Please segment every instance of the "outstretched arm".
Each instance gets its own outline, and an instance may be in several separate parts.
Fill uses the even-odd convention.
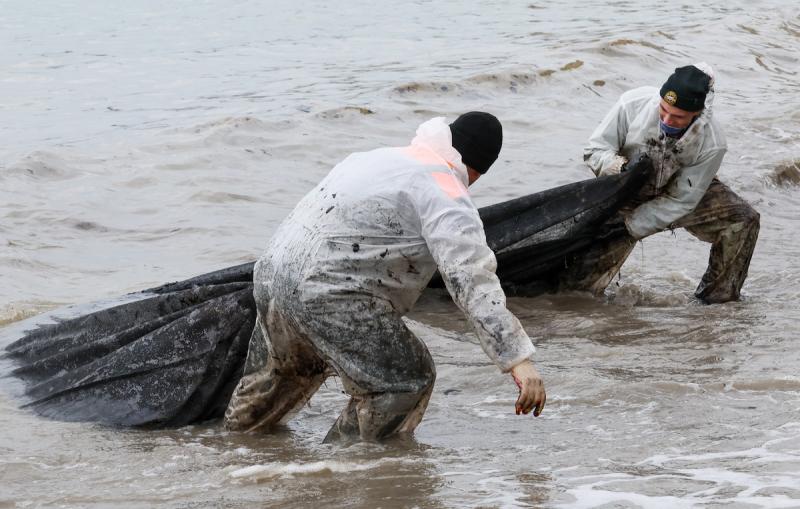
[[[421,226],[421,232],[436,263],[447,287],[455,302],[466,316],[475,330],[484,351],[504,372],[512,371],[522,392],[516,406],[518,412],[528,413],[535,407],[537,416],[544,404],[545,394],[541,378],[530,360],[535,350],[534,346],[518,320],[506,306],[506,298],[496,274],[496,260],[494,254],[487,245],[481,219],[462,184],[460,194],[449,188],[449,194],[441,189],[435,179],[426,180],[415,195]]]

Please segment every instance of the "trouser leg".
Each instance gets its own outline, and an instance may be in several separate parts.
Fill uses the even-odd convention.
[[[352,398],[330,430],[326,441],[347,437],[365,440],[381,440],[398,433],[412,433],[421,420],[431,394],[435,378],[434,363],[424,343],[411,333],[396,312],[382,301],[349,298],[332,300],[310,310],[304,323],[313,328],[312,337],[317,348],[324,353],[326,359],[341,378],[344,389]]]
[[[250,344],[243,377],[234,391],[225,414],[225,427],[230,430],[247,431],[268,431],[270,427],[287,419],[311,398],[325,379],[325,363],[315,352],[311,343],[299,330],[287,314],[276,307],[274,301],[270,301],[266,310],[259,309],[259,316]]]
[[[327,434],[325,442],[348,438],[359,438],[363,440],[381,440],[396,434],[411,434],[422,420],[433,389],[433,383],[421,393],[385,393],[369,394],[362,396],[353,395],[347,405]]]
[[[714,179],[706,193],[694,211],[673,224],[673,228],[682,227],[702,241],[711,243],[708,267],[695,293],[698,298],[708,303],[720,303],[739,299],[742,286],[746,278],[760,228],[760,216],[749,204],[718,180]]]

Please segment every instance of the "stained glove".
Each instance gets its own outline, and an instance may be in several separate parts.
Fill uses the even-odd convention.
[[[544,385],[541,377],[530,360],[525,360],[511,369],[511,373],[514,380],[520,390],[519,396],[515,405],[516,414],[527,414],[534,410],[534,416],[539,416],[543,410],[546,400],[546,395]]]
[[[614,175],[619,174],[623,167],[629,161],[624,156],[618,155],[611,160],[611,162],[602,169],[598,176]]]

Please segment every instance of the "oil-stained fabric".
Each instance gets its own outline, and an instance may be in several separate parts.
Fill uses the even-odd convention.
[[[225,428],[232,430],[250,431],[268,428],[287,419],[315,393],[327,376],[325,363],[317,354],[312,345],[287,313],[268,301],[265,306],[259,306],[257,324],[251,337],[243,376],[234,390],[225,413]]]
[[[328,439],[355,437],[367,440],[381,439],[395,433],[411,433],[420,422],[436,378],[434,363],[425,345],[409,331],[400,317],[388,306],[372,300],[357,298],[346,304],[356,312],[371,316],[370,320],[353,320],[353,313],[342,313],[343,300],[351,299],[346,295],[304,304],[288,299],[270,298],[268,286],[256,283],[255,292],[259,313],[258,326],[252,337],[243,378],[234,392],[225,415],[225,425],[229,430],[268,431],[272,426],[285,421],[311,397],[325,379],[332,374],[338,375],[351,400],[329,432]]]
[[[671,228],[684,228],[697,238],[712,244],[707,269],[695,293],[697,297],[708,303],[720,303],[739,299],[743,284],[746,279],[760,229],[760,215],[749,204],[718,180],[714,179],[708,190],[695,210],[672,224]]]
[[[355,434],[364,438],[382,438],[393,433],[413,430],[423,414],[435,377],[432,360],[424,344],[407,329],[400,318],[412,308],[437,268],[454,300],[472,324],[486,354],[505,372],[534,354],[534,346],[517,319],[506,307],[505,295],[495,274],[496,260],[486,241],[480,216],[467,191],[467,172],[451,143],[449,126],[439,117],[423,124],[409,147],[387,148],[350,155],[301,201],[279,228],[255,267],[254,282],[256,300],[265,347],[256,335],[248,359],[248,373],[236,389],[225,419],[230,429],[259,429],[279,421],[317,387],[317,377],[328,372],[337,372],[352,400],[332,428],[329,438]],[[313,351],[324,367],[307,374],[305,380],[291,382],[300,389],[286,390],[283,397],[273,387],[285,381],[284,371],[294,375],[307,352]],[[273,344],[301,343],[304,354],[264,356]]]

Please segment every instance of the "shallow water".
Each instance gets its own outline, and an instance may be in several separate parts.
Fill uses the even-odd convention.
[[[18,383],[0,378],[0,507],[306,507],[310,505],[368,507],[800,507],[800,355],[795,347],[800,289],[797,180],[791,170],[800,156],[800,11],[795,2],[726,2],[723,7],[646,2],[483,3],[478,7],[451,1],[380,5],[357,0],[338,5],[312,2],[143,2],[113,7],[101,2],[5,2],[0,23],[0,282],[0,330],[6,342],[21,319],[63,305],[113,296],[256,258],[283,215],[339,160],[352,151],[407,143],[416,125],[430,117],[484,108],[500,116],[506,130],[501,160],[473,189],[476,203],[483,205],[591,176],[582,163],[582,145],[621,91],[640,85],[659,85],[674,67],[705,59],[718,72],[715,112],[726,127],[730,149],[719,176],[761,212],[762,230],[742,302],[710,307],[697,304],[690,297],[704,269],[708,247],[681,231],[656,235],[638,246],[604,300],[576,294],[510,301],[537,346],[537,362],[549,391],[547,408],[540,419],[513,416],[514,384],[489,364],[456,308],[441,294],[426,295],[411,319],[437,360],[438,381],[430,406],[413,442],[336,447],[319,444],[345,399],[333,379],[286,429],[270,437],[223,433],[217,423],[165,431],[124,430],[42,420],[17,407]]]

